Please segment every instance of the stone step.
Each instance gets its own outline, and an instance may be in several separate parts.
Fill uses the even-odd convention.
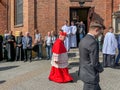
[[[79,52],[79,49],[77,48],[73,49],[70,49],[69,53],[70,52]]]

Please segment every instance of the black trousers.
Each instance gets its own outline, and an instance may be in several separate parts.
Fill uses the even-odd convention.
[[[83,90],[101,90],[99,83],[97,84],[92,84],[84,82],[84,85]]]
[[[24,61],[30,60],[31,62],[32,56],[32,49],[23,49],[24,53]]]
[[[0,61],[3,60],[3,56],[2,49],[2,45],[0,45]]]
[[[103,54],[103,66],[106,67],[114,67],[115,63],[115,55]]]

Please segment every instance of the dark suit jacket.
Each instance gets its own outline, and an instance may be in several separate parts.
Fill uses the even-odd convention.
[[[95,84],[99,82],[99,73],[103,71],[103,69],[100,63],[99,62],[99,47],[97,42],[95,38],[92,36],[88,34],[81,40],[81,41],[79,45],[80,59],[80,71],[78,72],[80,72],[79,76],[80,74],[80,79],[84,82],[88,83],[92,83]]]
[[[16,39],[16,45],[22,44],[22,40],[23,36],[17,36]]]

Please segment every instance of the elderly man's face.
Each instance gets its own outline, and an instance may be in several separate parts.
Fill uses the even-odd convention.
[[[9,34],[12,35],[12,31],[10,31]]]
[[[28,31],[26,34],[27,38],[29,35]]]
[[[52,35],[50,34],[52,33],[48,32],[48,36]]]

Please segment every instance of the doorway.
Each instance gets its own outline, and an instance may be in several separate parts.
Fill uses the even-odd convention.
[[[85,34],[89,33],[88,32],[88,29],[90,21],[89,15],[90,17],[89,12],[90,14],[90,8],[92,7],[70,7],[70,22],[73,21],[74,21],[75,25],[78,26],[78,22],[83,21],[83,22],[85,25]],[[78,45],[80,41],[79,36],[78,29],[76,34],[77,38],[77,45]]]

